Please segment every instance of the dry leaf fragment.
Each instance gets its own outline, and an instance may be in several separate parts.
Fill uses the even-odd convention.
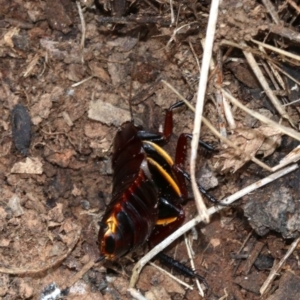
[[[265,157],[271,155],[275,150],[281,143],[281,135],[280,131],[269,126],[261,126],[258,128],[253,129],[245,128],[239,128],[234,131],[234,134],[228,138],[233,142],[242,150],[243,154],[237,155],[235,149],[229,148],[225,149],[218,157],[222,160],[221,164],[222,166],[222,171],[230,171],[234,172],[243,166],[245,163],[249,161],[249,156],[251,156],[259,154]]]
[[[11,170],[11,173],[15,173],[24,174],[24,173],[29,174],[42,174],[43,172],[42,163],[39,158],[35,157],[33,157],[31,158],[27,157],[25,162],[21,162],[15,163]]]
[[[56,164],[63,168],[64,168],[68,167],[70,162],[72,158],[76,153],[73,149],[64,149],[62,152],[58,153],[58,152],[50,154],[51,155],[46,156],[46,160],[53,164]]]
[[[168,294],[164,288],[165,287],[154,286],[156,287],[151,287],[151,289],[147,292],[145,294],[146,299],[153,300],[167,299],[166,300],[171,299],[171,298]]]
[[[38,125],[44,119],[48,118],[52,105],[51,94],[47,93],[43,95],[42,95],[39,101],[32,106],[30,112],[32,118],[32,122],[34,125]]]
[[[128,110],[125,110],[115,106],[107,102],[104,102],[100,100],[95,100],[97,101],[91,101],[89,105],[88,118],[94,120],[99,121],[102,123],[109,125],[119,126],[125,122],[130,120],[130,114]],[[103,95],[103,99],[105,99],[105,95]]]
[[[11,241],[11,240],[4,238],[0,240],[0,248],[8,247]]]
[[[14,35],[18,35],[20,29],[16,27],[13,28],[7,32],[4,36],[4,41],[9,47],[14,48],[14,44],[12,39]]]
[[[95,62],[88,63],[93,75],[101,80],[106,83],[110,83],[111,81],[110,77],[108,73],[100,64],[101,63]]]

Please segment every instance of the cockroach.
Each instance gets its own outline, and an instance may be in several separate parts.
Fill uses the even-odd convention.
[[[187,142],[191,135],[183,133],[178,139],[174,161],[170,156],[160,145],[168,142],[172,133],[173,123],[173,109],[182,105],[182,102],[177,102],[166,111],[163,133],[154,133],[146,131],[141,127],[134,125],[133,121],[129,121],[123,124],[116,134],[113,145],[112,165],[113,173],[113,181],[112,198],[99,224],[100,228],[98,237],[101,257],[110,260],[116,260],[148,241],[150,246],[153,247],[181,226],[184,220],[184,211],[181,203],[188,199],[188,191],[186,181],[190,176],[183,170],[187,152]],[[201,191],[212,201],[216,201],[201,187]],[[210,150],[214,149],[205,143],[201,142],[203,146]]]

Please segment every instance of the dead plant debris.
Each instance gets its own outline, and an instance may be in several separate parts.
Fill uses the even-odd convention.
[[[221,200],[250,186],[252,191],[231,207],[209,207],[209,213],[223,211],[212,216],[209,224],[197,226],[193,233],[192,247],[196,271],[206,278],[209,288],[202,298],[193,281],[173,273],[194,290],[187,289],[152,266],[145,266],[135,287],[128,292],[133,266],[147,251],[146,246],[115,262],[94,263],[100,257],[97,242],[98,222],[110,200],[112,182],[111,155],[113,139],[120,125],[131,119],[127,102],[132,98],[135,122],[147,130],[159,131],[163,123],[165,109],[183,97],[194,107],[202,62],[204,41],[212,1],[134,1],[54,0],[34,1],[0,0],[0,206],[0,299],[18,299],[102,299],[145,299],[260,299],[262,293],[267,300],[299,299],[298,283],[300,274],[297,251],[300,228],[299,171],[296,164],[280,178],[256,190],[252,183],[271,182],[270,171],[276,171],[299,160],[299,59],[299,6],[296,1],[225,0],[220,4],[208,81],[203,113],[205,126],[201,129],[201,139],[215,147],[212,153],[199,152],[196,163],[197,181],[206,187],[215,198]],[[192,134],[194,113],[184,107],[174,110],[174,134],[165,149],[174,158],[177,138],[183,132]],[[179,238],[166,252],[182,263],[189,265],[189,259],[183,242]],[[187,221],[197,216],[196,205],[191,201],[184,206]],[[161,82],[171,84],[179,94],[173,92]]]

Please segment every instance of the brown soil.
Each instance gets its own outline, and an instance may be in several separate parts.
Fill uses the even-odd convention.
[[[128,98],[132,95],[135,121],[148,130],[157,131],[164,119],[164,110],[177,101],[178,97],[158,80],[165,79],[194,104],[199,72],[195,57],[202,58],[200,39],[205,36],[210,1],[182,1],[177,27],[185,25],[175,36],[173,27],[162,25],[170,19],[169,3],[141,1],[134,4],[123,13],[125,17],[137,13],[142,17],[127,24],[106,24],[102,18],[112,15],[94,6],[92,1],[81,1],[86,28],[85,45],[81,49],[82,26],[75,1],[0,0],[0,80],[0,233],[0,299],[47,299],[45,295],[53,282],[62,290],[84,266],[100,257],[97,242],[98,224],[109,200],[112,186],[111,145],[119,126],[128,119]],[[283,257],[299,230],[296,218],[291,228],[287,215],[298,213],[298,170],[292,174],[250,195],[213,217],[210,224],[196,227],[197,239],[192,241],[197,272],[206,279],[209,287],[204,299],[260,299],[259,290],[267,277],[274,261]],[[207,186],[214,198],[221,199],[269,174],[254,164],[242,162],[238,167],[232,153],[222,151],[219,141],[205,127],[200,138],[221,151],[208,157],[199,151],[199,180],[203,183],[209,174]],[[146,247],[117,262],[97,263],[75,281],[64,299],[131,299],[127,291],[134,263],[147,251]],[[226,47],[220,46],[223,39],[239,42],[255,38],[262,41],[268,33],[268,26],[272,21],[261,1],[248,0],[240,1],[226,0],[221,5],[213,57],[228,51]],[[256,98],[253,92],[260,93],[260,87],[247,64],[224,63],[223,84],[246,105],[257,111],[266,110],[273,120],[280,120],[275,110],[265,98]],[[193,291],[187,290],[150,265],[142,270],[137,287],[148,299],[201,299],[195,286]],[[174,156],[177,137],[183,132],[193,132],[193,113],[185,108],[179,108],[174,113],[174,134],[166,149]],[[269,165],[274,165],[298,144],[289,138],[279,136],[270,152],[263,150],[259,155],[275,152],[271,157],[262,159]],[[296,252],[286,262],[281,273],[287,285],[300,275],[299,258]],[[208,94],[204,114],[215,127],[219,128],[217,108],[211,97],[215,90],[212,79],[208,86]],[[183,240],[179,240],[166,252],[188,266],[189,261]],[[258,123],[238,109],[234,115],[238,127],[247,131],[259,127]],[[21,103],[30,115],[31,125],[26,129],[26,117],[14,115],[12,108]],[[185,205],[186,220],[196,216],[195,204],[191,201]],[[287,23],[291,12],[280,0],[277,9]],[[266,298],[283,288],[278,276]],[[24,130],[30,130],[31,138],[29,147],[23,139],[16,141],[18,134],[25,135]],[[271,198],[283,203],[278,213],[271,205],[264,208]],[[299,121],[298,110],[289,106],[288,111],[296,125]],[[192,285],[195,281],[175,272],[176,276]],[[138,24],[147,15],[155,24]],[[230,57],[242,57],[240,50],[233,50]],[[252,234],[240,254],[240,249],[249,234]],[[232,135],[236,140],[242,134],[232,131]],[[249,265],[250,255],[259,257]],[[266,133],[259,140],[260,145],[266,141]],[[178,11],[178,3],[174,3],[175,17]],[[160,14],[164,20],[154,20]],[[256,145],[250,149],[257,153]],[[21,132],[17,130],[20,123]]]

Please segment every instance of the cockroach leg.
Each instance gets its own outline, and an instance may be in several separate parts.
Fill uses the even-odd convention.
[[[201,193],[211,202],[216,205],[227,206],[224,204],[222,204],[209,193],[208,192],[205,188],[198,183],[197,184],[197,185]],[[185,178],[189,181],[191,181],[190,175],[186,172],[184,170],[180,169],[180,171],[184,177]]]
[[[93,263],[98,263],[104,260],[105,258],[105,256],[101,256]]]
[[[188,134],[181,134],[177,144],[175,162],[170,156],[160,145],[168,142],[173,130],[173,109],[183,105],[183,102],[177,102],[166,111],[163,133],[153,133],[145,131],[140,127],[134,125],[133,121],[123,123],[114,140],[112,157],[113,181],[112,198],[100,222],[100,228],[98,236],[101,259],[116,260],[148,241],[150,247],[153,247],[171,234],[183,224],[185,216],[182,203],[188,199],[187,178],[189,181],[189,175],[183,170],[187,152],[187,140],[192,136]],[[203,278],[178,262],[174,262],[185,274],[198,278],[203,282]],[[209,199],[214,199],[202,187],[200,188]],[[208,145],[204,143],[204,147],[211,149]]]
[[[172,267],[176,269],[179,272],[188,277],[200,279],[198,280],[203,283],[208,290],[209,287],[204,277],[201,276],[195,272],[195,271],[174,259],[165,254],[161,252],[156,256],[162,263],[163,263],[167,264]]]
[[[185,216],[184,211],[180,203],[172,203],[168,201],[168,200],[164,198],[160,198],[158,205],[159,210],[158,214],[158,218],[156,222],[156,225],[149,239],[149,245],[151,249],[176,230],[181,226],[184,220]]]
[[[184,178],[190,182],[191,181],[190,176],[187,172],[184,171],[184,165],[186,160],[187,152],[187,140],[191,138],[193,136],[192,135],[184,133],[183,133],[179,136],[176,149],[175,159],[175,163],[172,167],[174,173],[176,173],[176,177],[178,178],[179,184],[183,182]],[[211,195],[208,192],[204,187],[199,184],[198,183],[198,187],[202,194],[211,202],[218,205],[218,201]],[[213,149],[211,146],[201,141],[201,142],[206,149]]]

